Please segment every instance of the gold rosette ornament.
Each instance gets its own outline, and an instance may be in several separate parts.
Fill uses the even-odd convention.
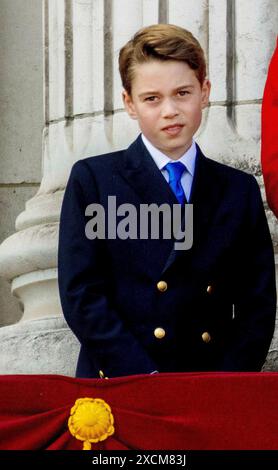
[[[103,441],[113,434],[115,430],[114,427],[114,418],[109,405],[103,400],[99,398],[81,398],[76,400],[75,404],[71,409],[70,416],[68,422],[69,430],[74,437],[79,440],[84,441],[83,450],[91,450],[91,443],[96,443],[100,441]]]

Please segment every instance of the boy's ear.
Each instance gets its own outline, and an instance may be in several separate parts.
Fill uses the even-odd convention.
[[[211,82],[207,79],[205,79],[203,84],[202,87],[202,109],[206,108],[208,106],[210,93],[211,87]]]
[[[133,101],[131,96],[125,89],[122,93],[122,97],[125,108],[127,112],[131,118],[136,120],[137,119],[137,115]]]

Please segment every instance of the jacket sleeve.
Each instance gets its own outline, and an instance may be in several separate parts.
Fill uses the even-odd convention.
[[[110,300],[108,275],[112,269],[105,251],[105,240],[98,239],[90,240],[85,236],[85,226],[88,221],[85,212],[87,205],[98,202],[97,190],[93,175],[85,162],[79,161],[73,166],[64,196],[61,213],[58,256],[58,277],[61,302],[66,321],[81,343],[92,366],[92,370],[103,370],[108,377],[145,373],[149,373],[157,369],[156,365],[150,358],[138,341],[126,327],[115,307]]]
[[[265,361],[274,331],[276,312],[276,298],[275,269],[273,248],[262,200],[258,183],[254,177],[250,176],[249,200],[246,211],[245,230],[245,242],[241,249],[237,267],[234,272],[237,272],[237,278],[233,280],[236,297],[234,301],[234,313],[233,326],[230,333],[230,337],[222,365],[219,370],[232,371],[260,371]]]
[[[261,157],[263,174],[266,190],[267,199],[269,206],[278,218],[278,37],[277,39],[277,45],[270,64],[262,102],[262,132],[261,153]]]

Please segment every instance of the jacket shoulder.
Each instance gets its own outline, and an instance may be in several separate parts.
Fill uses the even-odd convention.
[[[75,184],[92,186],[92,181],[96,181],[96,179],[115,173],[115,170],[119,164],[119,162],[123,160],[124,150],[119,150],[121,151],[117,151],[105,154],[89,157],[82,159],[77,160],[73,165],[71,169],[69,179],[67,185]]]
[[[107,167],[106,168],[115,166],[123,157],[125,153],[125,150],[118,150],[120,151],[116,151],[104,154],[89,157],[79,160],[74,164],[79,167],[82,166],[87,167],[87,168],[92,170],[101,169],[105,167]]]
[[[247,172],[217,161],[207,157],[205,157],[208,164],[211,170],[221,177],[226,179],[227,183],[236,184],[241,184],[247,186],[251,185],[252,186],[258,186],[256,178],[251,174]]]
[[[216,170],[216,171],[224,173],[232,177],[237,177],[248,178],[252,175],[243,170],[236,168],[225,163],[219,162],[213,159],[206,156],[207,157],[205,157],[210,166]]]

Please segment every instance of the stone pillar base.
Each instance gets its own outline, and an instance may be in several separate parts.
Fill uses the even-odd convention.
[[[263,371],[276,372],[278,372],[278,319],[276,319],[276,325],[274,334],[270,348],[268,354],[266,361],[263,367]]]
[[[278,372],[278,350],[276,349],[271,350],[271,348],[268,354],[267,359],[264,365],[262,370],[265,372]]]
[[[75,376],[76,367],[79,350],[79,345],[78,341],[68,327],[63,317],[50,317],[42,319],[22,321],[14,325],[0,328],[0,374],[57,374],[69,376]]]

